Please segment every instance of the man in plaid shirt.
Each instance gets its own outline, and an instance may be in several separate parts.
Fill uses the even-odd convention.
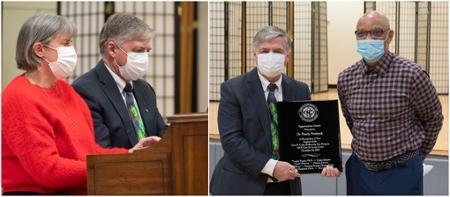
[[[347,193],[351,195],[384,194],[402,194],[423,195],[423,172],[422,165],[424,157],[431,152],[441,128],[443,119],[441,105],[438,99],[436,91],[427,73],[416,63],[389,52],[389,45],[393,38],[394,32],[389,28],[389,19],[375,11],[366,14],[359,19],[355,33],[357,41],[357,51],[363,58],[339,74],[337,86],[343,114],[353,137],[352,144],[353,153],[346,163]]]

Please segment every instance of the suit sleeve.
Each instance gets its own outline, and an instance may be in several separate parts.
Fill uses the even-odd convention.
[[[164,120],[162,117],[161,112],[160,114],[158,107],[157,109],[156,94],[153,88],[146,82],[145,83],[150,90],[153,98],[154,98],[154,103],[152,103],[154,106],[156,110],[155,115],[156,121],[156,125],[155,125],[157,132],[157,136],[162,137],[164,134],[166,129],[166,125]]]
[[[124,153],[128,153],[128,149],[122,148],[113,148],[109,147],[105,148],[100,145],[96,142],[94,145],[95,152],[93,153],[98,154],[111,154]],[[95,133],[92,119],[90,111],[86,103],[84,102],[82,102],[82,103],[79,107],[82,111],[92,134],[91,137],[94,137]]]
[[[304,94],[306,95],[307,99],[307,100],[311,100],[311,96],[309,87],[305,84],[302,84],[302,88],[304,89]]]
[[[78,84],[73,84],[74,89],[76,90],[79,95],[83,98],[88,106],[91,113],[92,118],[94,125],[94,130],[96,143],[106,148],[110,148],[112,147],[110,137],[110,132],[108,128],[104,123],[103,116],[103,112],[101,108],[99,103],[93,97],[92,93],[87,90],[81,86],[77,85]]]
[[[155,112],[155,124],[157,124],[153,127],[157,129],[156,130],[157,136],[162,137],[164,134],[166,129],[166,125],[157,107],[156,106],[156,102],[154,103],[156,111]]]
[[[166,128],[165,122],[164,121],[160,113],[159,114],[159,110],[155,113],[157,113],[157,124],[158,136],[161,137],[164,135]]]
[[[268,161],[269,161],[270,157],[255,149],[244,136],[242,121],[243,118],[238,101],[228,84],[226,82],[221,85],[221,98],[218,113],[218,123],[222,146],[225,152],[230,156],[231,160],[237,163],[241,166],[245,168],[246,171],[255,176],[261,173],[261,171]]]

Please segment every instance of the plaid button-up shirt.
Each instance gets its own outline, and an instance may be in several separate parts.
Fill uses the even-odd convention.
[[[379,65],[370,70],[362,59],[339,74],[337,86],[343,114],[353,137],[352,144],[352,150],[360,159],[368,161],[383,161],[410,151],[419,150],[425,154],[429,153],[435,144],[442,125],[443,118],[441,106],[435,89],[428,75],[415,63],[388,52],[382,58]]]

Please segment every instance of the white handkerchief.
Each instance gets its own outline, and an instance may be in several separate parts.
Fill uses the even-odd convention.
[[[423,164],[423,176],[424,176],[432,170],[434,166],[432,165],[428,165],[424,163]]]

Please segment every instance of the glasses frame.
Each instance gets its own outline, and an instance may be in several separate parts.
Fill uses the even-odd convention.
[[[370,33],[372,39],[378,40],[382,40],[385,39],[385,33],[390,31],[390,29],[380,29],[379,28],[369,31],[363,31],[355,30],[355,32],[354,32],[357,39],[358,40],[368,39],[367,38]]]

